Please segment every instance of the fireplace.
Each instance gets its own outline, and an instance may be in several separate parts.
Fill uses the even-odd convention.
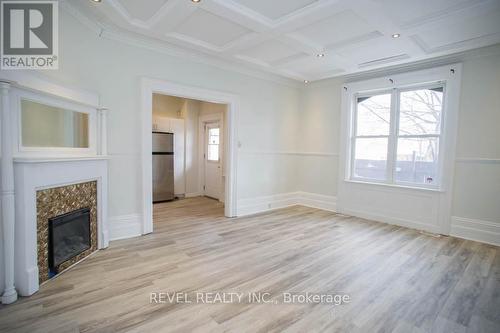
[[[63,263],[75,257],[79,254],[87,250],[91,247],[90,216],[90,208],[83,208],[49,219],[49,275],[57,274],[59,266]]]

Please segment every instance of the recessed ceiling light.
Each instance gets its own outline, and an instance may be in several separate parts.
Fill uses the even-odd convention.
[[[194,3],[198,3],[202,0],[190,0]]]
[[[90,0],[93,2],[99,3],[103,0]]]
[[[307,84],[310,82],[308,80],[304,80],[304,83]]]
[[[399,38],[401,35],[398,33],[394,34],[392,34],[392,38]]]
[[[325,54],[321,53],[320,53],[316,55],[318,56],[316,57],[321,58],[325,56]]]

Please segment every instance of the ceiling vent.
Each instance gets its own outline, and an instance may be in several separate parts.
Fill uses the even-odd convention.
[[[396,61],[410,58],[410,56],[406,54],[401,54],[395,56],[387,57],[369,61],[358,64],[358,68],[362,68],[376,65],[388,63]]]

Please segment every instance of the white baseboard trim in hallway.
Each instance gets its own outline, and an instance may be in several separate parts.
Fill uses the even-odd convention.
[[[131,214],[129,215],[125,215],[110,217],[109,220],[109,232],[111,241],[116,240],[129,238],[139,236],[142,234],[141,214]]]
[[[500,223],[497,223],[489,221],[453,216],[451,219],[451,225],[450,236],[454,236],[457,237],[490,244],[500,246]]]

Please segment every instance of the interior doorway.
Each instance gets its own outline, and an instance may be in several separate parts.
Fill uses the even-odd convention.
[[[192,197],[205,196],[224,202],[224,186],[225,182],[224,167],[225,158],[224,127],[224,121],[227,110],[227,105],[154,93],[152,107],[152,145],[153,203],[164,203]]]
[[[143,234],[153,232],[153,191],[155,178],[168,172],[172,176],[172,181],[163,181],[162,184],[174,184],[172,199],[205,196],[216,199],[224,204],[224,216],[231,217],[236,216],[236,193],[235,189],[236,159],[235,112],[237,112],[238,98],[233,95],[196,88],[188,87],[157,80],[143,79],[142,94],[143,145],[142,150],[143,160]],[[154,171],[154,165],[160,166],[164,164],[154,162],[154,132],[157,136],[172,137],[173,152],[162,151],[156,154],[173,154],[173,158],[158,157],[157,159],[172,160],[173,169],[163,168],[160,172]],[[164,108],[162,112],[153,111],[153,103],[157,109],[158,103],[155,98],[169,99],[178,105],[172,109]]]

